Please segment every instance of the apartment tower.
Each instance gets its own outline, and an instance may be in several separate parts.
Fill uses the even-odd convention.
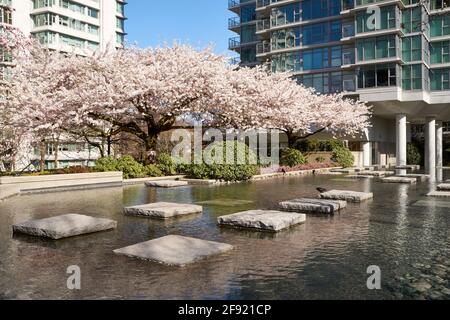
[[[229,29],[240,35],[229,40],[229,49],[238,52],[241,66],[249,66],[269,61],[273,72],[290,72],[298,82],[324,93],[343,92],[347,95],[370,103],[375,108],[371,127],[365,135],[356,139],[348,138],[351,148],[360,153],[360,165],[392,165],[403,166],[407,164],[407,144],[411,139],[412,129],[425,126],[424,135],[426,147],[425,168],[433,176],[437,168],[443,167],[443,135],[450,117],[450,0],[244,0],[229,0],[229,10],[237,15],[229,20]]]

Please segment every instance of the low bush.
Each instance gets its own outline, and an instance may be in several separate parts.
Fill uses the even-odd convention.
[[[318,157],[314,160],[318,163],[323,163],[327,160],[323,157],[321,155],[320,157]]]
[[[214,160],[215,156],[215,152],[211,151],[211,154],[206,156],[208,163],[185,165],[179,167],[188,177],[196,179],[212,179],[224,181],[244,181],[248,180],[259,172],[259,167],[254,163],[257,163],[255,154],[244,143],[238,142],[229,142],[217,142],[209,147],[210,150],[223,150],[223,155],[232,154],[234,155],[234,164],[229,164],[223,159],[219,162]],[[237,150],[243,150],[242,155],[244,155],[246,159],[239,159],[243,161],[238,161],[238,158],[242,153]]]
[[[353,167],[355,160],[354,156],[353,155],[349,149],[344,147],[335,147],[333,151],[332,157],[332,161],[345,168]]]
[[[96,171],[104,172],[115,171],[122,171],[124,179],[129,179],[140,178],[145,177],[145,169],[143,165],[136,161],[133,157],[129,156],[123,156],[123,157],[116,159],[109,157],[102,158],[96,161],[96,168],[95,166]]]
[[[407,146],[407,163],[410,165],[421,165],[422,163],[422,156],[419,147],[412,143],[409,143]]]
[[[177,165],[173,159],[170,154],[164,153],[162,153],[157,156],[156,160],[156,164],[157,168],[161,171],[163,175],[167,175],[168,176],[177,174]]]
[[[94,171],[93,168],[84,166],[72,166],[74,167],[63,168],[50,171],[51,174],[76,174],[91,173]]]
[[[282,166],[285,166],[294,167],[300,165],[306,164],[307,162],[306,158],[304,156],[299,150],[287,148],[288,149],[284,149],[281,151],[281,155],[280,162]]]
[[[332,139],[334,140],[298,140],[298,141],[294,143],[294,148],[300,151],[305,153],[318,152],[331,152],[335,149],[341,147],[345,147],[344,143],[342,141]]]
[[[159,167],[153,164],[151,164],[144,167],[144,172],[146,177],[159,177],[164,175],[162,171],[158,168]]]

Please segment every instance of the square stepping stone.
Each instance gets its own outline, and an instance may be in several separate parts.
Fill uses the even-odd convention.
[[[198,213],[204,212],[202,206],[190,204],[171,203],[165,202],[159,202],[157,203],[147,204],[136,206],[128,207],[124,209],[126,215],[141,217],[155,218],[162,219],[166,219]]]
[[[227,199],[215,199],[213,200],[198,202],[198,204],[203,205],[219,206],[228,207],[239,206],[246,205],[250,205],[254,203],[254,201],[247,200]]]
[[[397,177],[392,177],[384,178],[381,180],[385,183],[391,183],[408,184],[413,184],[417,183],[417,178],[404,177],[400,177],[396,176]]]
[[[233,249],[233,246],[223,243],[209,241],[181,236],[170,235],[164,237],[148,241],[120,249],[114,250],[115,254],[143,260],[151,261],[170,266],[184,266],[207,258],[211,256],[223,253]]]
[[[34,236],[48,238],[56,240],[92,233],[114,229],[117,227],[117,222],[112,220],[99,218],[76,214],[69,214],[45,219],[29,221],[24,223],[17,224],[13,226],[13,232]]]
[[[402,166],[396,166],[395,169],[400,170],[420,170],[420,165],[406,165]]]
[[[450,191],[450,183],[446,183],[444,184],[439,184],[437,187],[438,190],[441,191]]]
[[[349,174],[354,173],[357,171],[353,168],[354,169],[350,169],[346,168],[348,169],[332,169],[331,172],[338,173]]]
[[[150,181],[146,182],[146,186],[150,187],[163,188],[169,188],[180,187],[189,185],[190,184],[186,181],[170,180],[158,180],[154,181]]]
[[[220,217],[218,219],[219,226],[224,226],[238,228],[251,229],[259,231],[277,232],[305,222],[307,216],[303,214],[275,211],[251,210]]]
[[[443,201],[425,200],[420,200],[422,201],[418,201],[413,204],[414,207],[431,207],[446,208],[450,208],[450,201]]]
[[[358,192],[354,191],[337,190],[333,190],[321,194],[320,197],[322,199],[338,200],[342,200],[350,202],[355,202],[357,203],[372,199],[373,199],[373,193]]]
[[[351,179],[372,179],[375,177],[373,176],[361,174],[357,175],[350,175],[346,176],[346,178]]]
[[[360,175],[365,175],[377,177],[383,177],[389,175],[395,175],[395,172],[391,171],[365,171],[357,174]]]
[[[425,181],[430,178],[430,175],[422,174],[398,174],[397,177],[412,178],[416,178],[416,179],[421,181]]]
[[[428,197],[445,198],[450,198],[450,191],[434,191],[427,194]]]
[[[279,205],[282,210],[293,212],[304,213],[329,214],[333,214],[347,207],[347,202],[343,201],[312,199],[301,198],[288,201],[281,202]]]

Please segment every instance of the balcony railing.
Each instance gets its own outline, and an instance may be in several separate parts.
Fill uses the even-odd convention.
[[[270,0],[257,0],[256,7],[258,8],[265,7],[269,5],[273,2],[277,2],[276,1]]]
[[[264,41],[262,42],[257,44],[257,54],[263,54],[268,53],[272,50],[271,49],[270,41]]]
[[[239,48],[241,44],[240,37],[233,37],[235,38],[230,38],[229,41],[229,49],[231,50]]]
[[[238,27],[242,24],[241,23],[240,17],[232,17],[234,18],[229,18],[228,23],[228,25],[229,29],[233,29]]]
[[[258,19],[256,28],[257,32],[268,30],[269,30],[271,26],[270,19],[262,19],[264,20],[259,20]]]
[[[229,0],[228,3],[228,8],[230,9],[235,7],[240,6],[241,2],[240,0]]]

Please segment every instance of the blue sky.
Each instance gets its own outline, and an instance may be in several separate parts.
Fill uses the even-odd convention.
[[[175,40],[190,44],[196,47],[204,47],[210,44],[214,44],[216,53],[234,56],[231,52],[227,50],[228,42],[228,38],[233,36],[232,32],[228,31],[228,20],[233,14],[227,10],[228,4],[228,0],[129,0],[126,9],[126,13],[128,20],[126,23],[127,40],[129,44],[137,43],[140,47],[157,46],[161,45],[165,42],[171,43]]]

